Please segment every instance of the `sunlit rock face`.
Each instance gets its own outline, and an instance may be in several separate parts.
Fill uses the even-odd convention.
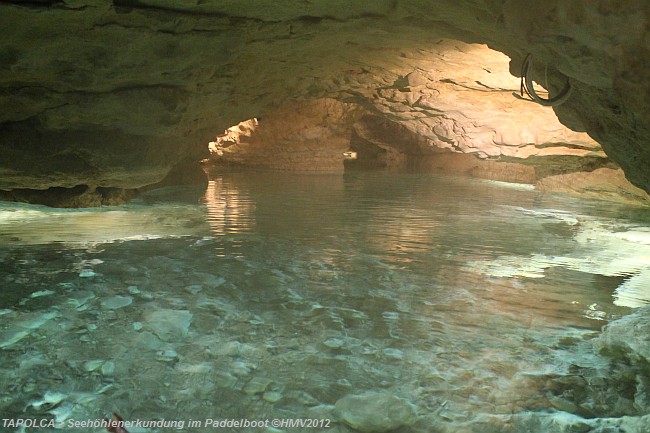
[[[605,162],[601,149],[585,134],[560,128],[553,115],[574,131],[587,131],[638,187],[650,190],[649,109],[647,102],[650,54],[647,37],[649,5],[641,0],[607,1],[474,1],[320,1],[308,2],[116,0],[55,0],[24,3],[16,1],[0,4],[0,28],[4,38],[0,51],[0,189],[73,187],[133,189],[160,182],[181,159],[199,160],[207,155],[207,144],[217,133],[245,119],[269,116],[290,100],[335,99],[401,125],[420,137],[418,146],[508,162],[552,155],[591,157],[592,171]],[[532,77],[550,90],[552,96],[570,80],[573,90],[567,102],[556,108],[544,107],[515,98],[522,61],[529,52],[533,55]],[[477,44],[487,44],[512,59],[507,66],[506,57]],[[357,122],[355,113],[344,125]]]
[[[442,174],[462,175],[500,181],[530,184],[543,191],[577,194],[595,198],[645,204],[650,203],[648,194],[628,182],[619,168],[608,159],[600,147],[584,133],[576,133],[561,125],[550,109],[534,105],[527,123],[518,123],[520,105],[531,103],[502,95],[498,102],[490,104],[490,100],[499,90],[463,90],[463,97],[475,104],[459,105],[461,111],[451,109],[432,117],[426,117],[421,108],[408,104],[405,99],[436,98],[440,106],[458,98],[458,90],[449,89],[444,92],[446,77],[440,82],[432,78],[428,87],[413,90],[403,86],[393,101],[382,100],[379,95],[369,95],[369,99],[380,101],[390,112],[385,115],[353,103],[345,103],[329,98],[285,102],[262,118],[250,119],[228,129],[209,145],[211,155],[209,169],[218,171],[225,165],[308,172],[338,172],[358,168],[377,168],[401,171],[406,170]],[[473,109],[485,116],[468,117]],[[491,115],[499,118],[490,123]]]
[[[317,99],[306,101],[295,101],[284,104],[262,118],[244,122],[228,130],[225,137],[221,137],[218,150],[211,148],[212,158],[218,164],[238,165],[250,167],[297,171],[322,172],[343,172],[344,154],[349,150],[351,133],[354,124],[366,111],[356,104],[342,103],[333,99]]]
[[[357,73],[347,70],[346,91],[356,95],[354,103],[344,103],[331,98],[285,101],[255,121],[255,127],[241,126],[229,129],[230,138],[225,138],[221,161],[249,166],[297,170],[342,171],[345,150],[353,150],[362,164],[394,168],[406,168],[442,160],[441,170],[454,173],[465,172],[452,161],[473,161],[473,166],[481,166],[478,162],[499,161],[505,167],[515,167],[507,161],[530,165],[528,183],[535,183],[534,166],[543,166],[545,156],[555,167],[551,171],[574,171],[611,164],[598,143],[582,132],[574,132],[561,124],[551,109],[513,96],[519,89],[519,80],[508,72],[508,57],[485,46],[444,39],[439,41],[426,51],[414,52],[388,73],[378,68],[371,73]],[[450,154],[468,154],[473,158],[452,158]],[[379,77],[383,80],[378,86],[372,83]],[[581,163],[572,162],[585,157]],[[241,128],[248,129],[242,136]]]

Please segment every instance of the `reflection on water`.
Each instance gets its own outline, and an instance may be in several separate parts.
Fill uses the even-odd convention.
[[[650,252],[647,212],[506,187],[485,182],[424,176],[359,173],[345,176],[313,176],[277,173],[229,173],[213,178],[205,191],[182,188],[155,191],[130,205],[117,208],[60,211],[36,206],[2,204],[0,208],[0,278],[4,283],[0,312],[0,408],[5,417],[46,417],[58,420],[100,418],[114,410],[131,419],[280,418],[336,418],[332,405],[344,396],[370,390],[401,397],[416,406],[418,420],[410,429],[429,432],[431,424],[479,432],[483,415],[544,414],[553,409],[546,382],[578,365],[606,365],[590,349],[589,340],[606,321],[630,312],[630,308],[648,302],[647,283]],[[352,431],[344,424],[336,423],[337,432]]]
[[[235,180],[222,177],[217,177],[209,181],[205,194],[204,200],[207,211],[207,219],[213,236],[241,235],[254,232],[256,226],[255,213],[255,203],[246,191],[241,190]],[[233,236],[227,247],[222,245],[217,247],[217,256],[223,257],[227,254],[239,255],[238,250],[246,241],[238,236]]]
[[[204,210],[196,206],[182,203],[151,203],[147,205],[137,202],[133,205],[102,208],[76,209],[54,209],[43,206],[0,202],[0,243],[31,244],[45,244],[54,242],[79,245],[98,244],[116,241],[139,240],[185,236],[197,236],[207,231]]]
[[[208,220],[213,235],[218,236],[251,232],[255,229],[255,204],[246,193],[240,190],[234,181],[220,177],[209,181],[205,194],[205,202],[207,210]]]

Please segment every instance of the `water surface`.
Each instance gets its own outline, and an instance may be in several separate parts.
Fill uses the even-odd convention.
[[[9,203],[0,204],[0,276],[3,286],[0,313],[0,409],[4,418],[96,419],[116,411],[127,419],[284,418],[333,418],[331,405],[344,396],[371,390],[397,395],[416,406],[419,420],[409,431],[429,431],[431,423],[470,426],[484,416],[555,410],[548,399],[547,379],[567,372],[573,366],[605,365],[592,351],[590,341],[606,322],[648,302],[647,282],[650,268],[650,214],[642,209],[535,192],[521,186],[413,174],[357,173],[341,176],[245,172],[216,175],[206,189],[172,188],[153,192],[125,206],[96,209],[64,210]],[[345,425],[335,422],[331,431],[350,431]]]

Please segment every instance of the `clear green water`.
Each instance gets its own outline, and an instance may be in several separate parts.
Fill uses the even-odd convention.
[[[131,420],[202,420],[206,418],[332,418],[331,432],[351,431],[332,413],[332,405],[342,397],[371,390],[401,397],[417,407],[418,422],[402,431],[481,431],[485,416],[550,411],[546,379],[566,373],[571,365],[602,366],[607,362],[592,352],[590,341],[607,322],[649,301],[644,289],[650,267],[650,213],[646,210],[541,193],[505,185],[462,179],[376,173],[323,176],[254,172],[225,174],[212,180],[206,190],[180,188],[155,191],[125,207],[65,211],[10,203],[0,204],[0,278],[3,294],[0,300],[0,413],[3,418],[45,418],[60,421],[102,418],[114,411]],[[45,428],[37,431],[104,431],[100,428]],[[173,429],[135,429],[131,431],[174,431]],[[285,431],[316,431],[296,428]]]

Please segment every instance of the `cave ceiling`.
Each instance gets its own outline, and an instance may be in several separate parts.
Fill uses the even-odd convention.
[[[262,117],[287,101],[332,98],[402,124],[432,145],[485,158],[527,157],[555,149],[577,154],[607,154],[635,185],[650,191],[649,146],[650,37],[648,31],[649,4],[642,0],[605,1],[447,0],[307,1],[37,0],[27,1],[0,1],[0,189],[70,187],[82,184],[106,187],[135,188],[161,181],[180,160],[199,160],[206,155],[206,144],[227,127],[253,117]],[[572,93],[560,106],[548,107],[517,98],[522,63],[529,54],[535,62],[529,73],[553,95],[570,83]]]

